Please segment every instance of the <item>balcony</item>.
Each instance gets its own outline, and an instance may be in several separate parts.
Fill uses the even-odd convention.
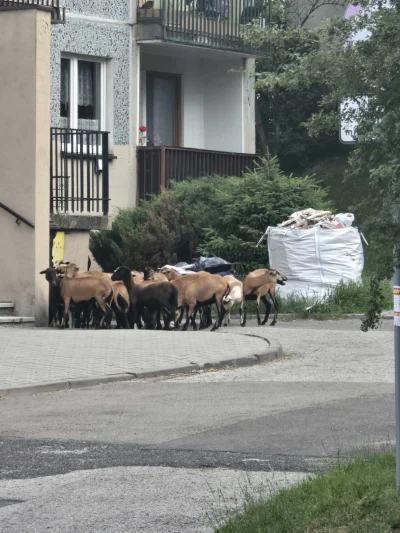
[[[0,11],[20,10],[25,9],[32,9],[34,8],[38,9],[51,10],[51,22],[55,24],[61,23],[65,23],[65,8],[61,4],[64,2],[61,0],[0,0]]]
[[[141,42],[158,40],[233,51],[259,56],[265,56],[265,48],[256,48],[245,42],[242,36],[242,26],[256,20],[261,26],[265,26],[267,5],[263,0],[140,0],[141,4],[137,7],[137,39]]]
[[[138,193],[139,199],[149,199],[152,195],[157,194],[172,181],[179,182],[189,178],[200,178],[208,175],[233,176],[241,177],[245,171],[254,169],[262,156],[253,154],[234,153],[175,147],[166,147],[138,147],[137,151],[138,167]]]
[[[51,128],[50,163],[50,214],[69,215],[84,215],[107,216],[109,211],[109,171],[108,132],[60,128]]]

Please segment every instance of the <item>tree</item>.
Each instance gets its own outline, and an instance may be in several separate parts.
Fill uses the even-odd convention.
[[[400,6],[399,2],[384,5],[376,0],[359,3],[366,11],[349,20],[330,20],[321,28],[312,32],[312,37],[318,44],[306,53],[293,54],[291,64],[282,65],[279,77],[273,78],[273,84],[302,87],[306,89],[317,83],[323,83],[327,90],[318,101],[319,110],[304,123],[311,138],[338,133],[340,103],[350,100],[357,102],[358,108],[343,110],[342,117],[347,120],[356,120],[357,144],[349,156],[349,169],[345,178],[358,184],[361,194],[358,210],[363,215],[365,228],[375,240],[387,244],[377,271],[378,278],[391,277],[393,270],[392,260],[386,250],[400,245],[400,179],[399,175],[400,165]],[[252,28],[252,38],[257,42],[266,42],[274,37],[274,30],[258,30]],[[364,328],[375,326],[379,316],[379,306],[365,323]],[[367,40],[354,42],[353,36],[362,29],[370,34]]]
[[[319,101],[320,110],[309,119],[306,124],[309,134],[314,137],[338,130],[339,104],[349,99],[358,103],[359,108],[346,110],[342,114],[344,119],[357,121],[357,143],[349,158],[348,180],[356,180],[365,192],[359,208],[369,215],[364,222],[371,233],[379,233],[380,239],[393,245],[399,245],[400,229],[399,209],[400,203],[400,93],[398,89],[400,84],[400,12],[398,4],[391,7],[379,7],[379,3],[374,1],[369,7],[375,5],[378,9],[360,15],[348,21],[331,21],[320,33],[321,48],[299,61],[297,72],[301,75],[306,72],[310,83],[316,79],[323,79],[330,91]],[[358,30],[366,30],[371,34],[366,41],[351,42],[352,37]],[[386,262],[383,273],[390,277],[392,271],[392,264]]]
[[[268,50],[267,57],[256,62],[256,121],[258,150],[263,153],[269,152],[278,156],[282,167],[286,171],[297,171],[304,168],[314,160],[327,152],[343,150],[336,136],[327,135],[318,141],[306,135],[303,123],[312,113],[317,111],[317,101],[326,91],[326,87],[319,81],[306,88],[282,75],[293,64],[297,64],[298,56],[310,53],[319,45],[318,35],[304,28],[314,14],[327,5],[344,6],[343,0],[314,0],[303,2],[296,0],[272,1],[271,24],[269,32],[254,25],[245,28],[245,38],[257,41],[264,40]]]

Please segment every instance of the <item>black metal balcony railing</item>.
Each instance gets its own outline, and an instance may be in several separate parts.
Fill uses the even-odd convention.
[[[137,8],[137,22],[160,22],[163,31],[162,39],[189,44],[239,51],[261,55],[265,54],[265,48],[255,48],[244,41],[242,34],[243,26],[255,20],[262,26],[265,26],[269,9],[268,3],[272,0],[140,0],[141,4]]]
[[[60,4],[63,3],[59,0],[0,0],[0,11],[11,10],[16,10],[38,8],[45,8],[51,10],[52,16],[52,23],[65,23],[65,8]]]
[[[108,132],[82,130],[62,128],[51,128],[50,169],[50,204],[51,213],[83,213],[107,216],[109,209],[109,173]]]
[[[166,188],[171,180],[179,182],[189,178],[198,178],[213,174],[223,176],[242,176],[247,169],[253,170],[262,157],[261,155],[213,151],[175,147],[138,147],[137,151],[138,167],[138,191],[139,199],[147,199],[160,192],[162,188]]]

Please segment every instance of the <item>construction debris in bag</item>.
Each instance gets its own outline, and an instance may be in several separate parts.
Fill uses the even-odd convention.
[[[351,226],[354,221],[354,215],[350,213],[341,213],[334,215],[329,211],[316,210],[311,208],[293,213],[288,220],[278,225],[278,227],[288,227],[292,229],[310,229],[316,226],[327,229],[339,229]]]

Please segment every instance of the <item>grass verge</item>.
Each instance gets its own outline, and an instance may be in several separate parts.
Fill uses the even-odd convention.
[[[339,464],[326,474],[320,474],[288,489],[280,490],[267,500],[250,498],[246,500],[242,510],[233,514],[224,524],[216,529],[215,533],[389,533],[400,532],[400,499],[395,492],[395,456],[393,452],[384,452],[358,456],[354,461]]]

